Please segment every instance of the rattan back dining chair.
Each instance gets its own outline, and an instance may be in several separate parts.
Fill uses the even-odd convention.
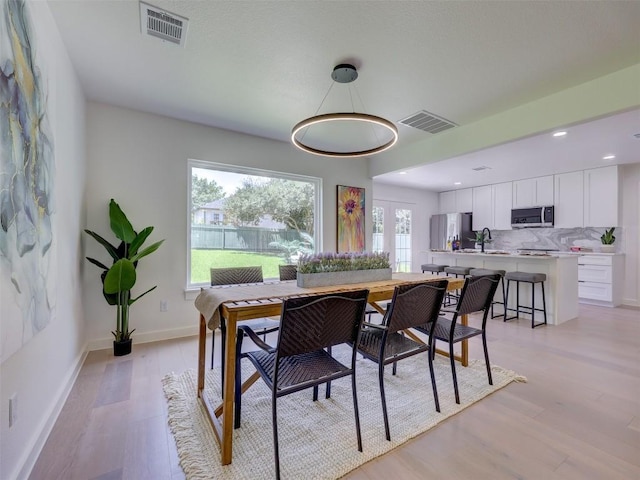
[[[249,325],[238,327],[261,349],[240,354],[241,347],[237,349],[235,409],[237,426],[240,421],[242,385],[241,387],[239,358],[248,358],[271,391],[274,452],[276,479],[280,478],[279,448],[277,422],[277,398],[309,388],[317,389],[318,385],[347,376],[351,376],[352,391],[358,450],[362,452],[362,445],[355,376],[356,368],[356,347],[358,342],[369,290],[358,290],[329,294],[315,295],[286,299],[283,303],[277,346],[273,347],[263,343]],[[346,365],[336,359],[331,353],[331,347],[346,343],[352,345],[350,365]]]
[[[448,281],[444,279],[439,281],[395,286],[394,294],[381,325],[369,323],[364,324],[357,350],[365,357],[377,363],[386,439],[391,441],[384,385],[384,366],[393,363],[393,374],[396,375],[396,363],[400,360],[420,353],[427,352],[425,356],[428,364],[436,410],[440,410],[433,366],[433,358],[430,352],[430,342],[426,344],[417,342],[405,335],[403,331],[418,326],[428,324],[434,324],[446,292]]]
[[[449,346],[449,354],[453,380],[456,403],[460,403],[453,347],[455,343],[477,336],[482,336],[485,361],[489,384],[492,385],[491,369],[489,360],[486,336],[486,328],[487,320],[495,293],[501,278],[500,274],[471,277],[466,279],[457,303],[452,310],[444,309],[440,312],[452,314],[452,320],[440,315],[434,325],[427,325],[416,328],[417,330],[430,335],[433,339],[430,343],[432,348],[431,356],[435,355],[435,340],[447,342]],[[480,328],[464,325],[458,322],[459,317],[477,312],[482,312],[482,322]]]
[[[211,286],[244,284],[259,283],[263,282],[263,274],[261,266],[250,266],[246,267],[210,268],[211,282]],[[254,320],[237,322],[239,326],[250,322],[253,328],[258,331],[264,336],[268,333],[277,331],[279,324],[278,320],[267,318],[263,318]],[[221,387],[224,391],[224,377],[226,358],[225,352],[226,338],[226,324],[223,317],[220,320],[221,340]],[[214,360],[215,332],[213,332],[212,339],[211,370],[214,366]]]
[[[293,264],[285,264],[283,265],[279,265],[279,280],[282,281],[297,280],[297,265]]]

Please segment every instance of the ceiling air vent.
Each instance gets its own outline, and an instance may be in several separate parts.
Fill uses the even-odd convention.
[[[637,133],[633,134],[634,137],[638,139],[640,139],[640,133]]]
[[[458,125],[457,124],[429,112],[423,110],[400,121],[401,124],[430,133],[435,134],[454,127]]]
[[[485,166],[480,166],[472,168],[472,170],[477,171],[481,171],[491,169],[491,167]]]
[[[140,3],[140,10],[141,32],[181,46],[184,46],[188,24],[188,19],[184,17],[171,13],[157,7],[141,2]]]

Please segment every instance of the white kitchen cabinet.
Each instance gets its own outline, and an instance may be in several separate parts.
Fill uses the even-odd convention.
[[[473,223],[472,228],[475,230],[481,230],[485,227],[498,230],[511,230],[511,222],[512,190],[512,182],[507,182],[503,183],[473,188],[473,215],[472,219]]]
[[[473,194],[472,226],[473,230],[481,230],[486,227],[492,229],[493,228],[493,213],[492,190],[491,184],[486,186],[472,188]]]
[[[555,175],[554,180],[555,185],[554,190],[555,204],[554,213],[554,226],[557,228],[568,228],[583,227],[584,196],[583,171],[579,171]]]
[[[524,208],[542,206],[549,206],[554,204],[554,176],[545,176],[516,181],[513,182],[512,201],[513,208]]]
[[[493,221],[493,228],[497,230],[511,230],[512,189],[512,181],[503,183],[492,185]]]
[[[456,191],[449,191],[447,192],[443,192],[439,194],[439,211],[441,214],[452,213],[457,213],[456,208]]]
[[[610,227],[619,225],[619,193],[618,166],[608,166],[606,167],[584,170],[584,227]]]
[[[456,209],[455,213],[459,213],[472,212],[473,208],[472,188],[468,188],[455,191],[456,195]]]
[[[443,192],[439,194],[439,213],[459,213],[472,212],[473,208],[472,193],[472,188],[453,191]]]
[[[614,307],[622,304],[622,294],[624,274],[624,255],[617,254],[611,255],[592,255],[586,254],[580,256],[578,260],[578,293],[580,302],[598,305]]]

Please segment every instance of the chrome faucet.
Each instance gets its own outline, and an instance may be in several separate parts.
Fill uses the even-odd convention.
[[[481,253],[484,253],[485,251],[485,238],[489,239],[490,240],[492,238],[490,229],[487,227],[485,227],[482,231],[481,249]],[[485,230],[487,231],[488,235],[488,237],[485,237]]]

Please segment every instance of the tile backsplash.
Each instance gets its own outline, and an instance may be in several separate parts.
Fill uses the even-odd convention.
[[[520,229],[497,231],[492,231],[492,242],[489,248],[503,250],[530,249],[544,249],[564,251],[569,251],[570,247],[575,246],[592,248],[594,252],[599,252],[601,245],[600,237],[605,232],[606,228],[525,228]],[[622,236],[622,229],[617,226],[614,235],[617,237],[615,243],[617,253],[623,253]]]

